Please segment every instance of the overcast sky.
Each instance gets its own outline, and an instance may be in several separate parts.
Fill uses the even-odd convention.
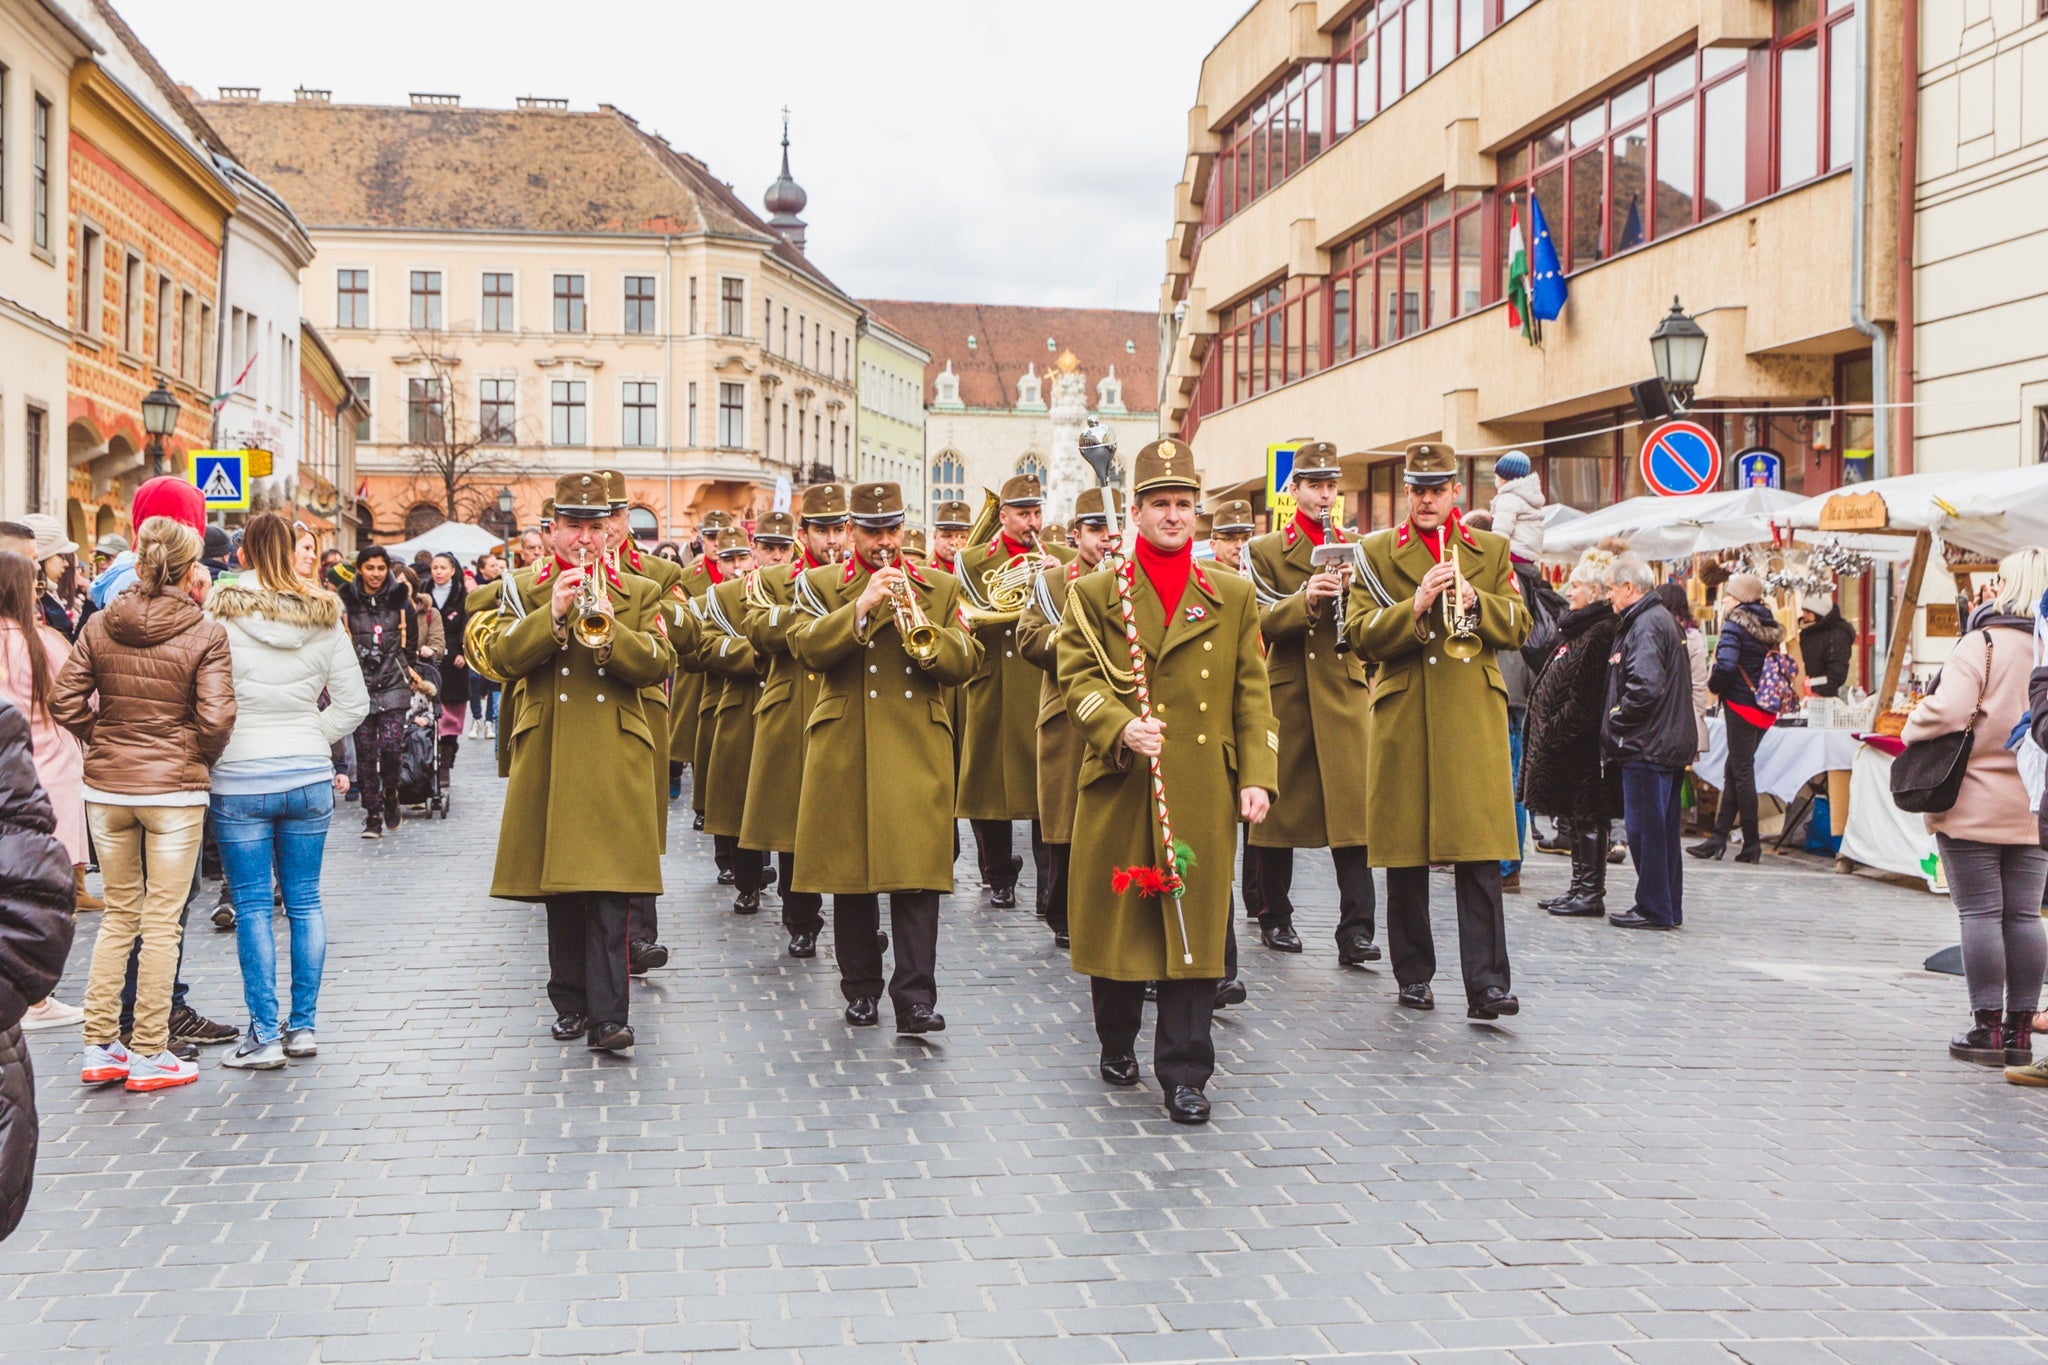
[[[1032,5],[973,0],[586,0],[568,5],[521,0],[360,0],[314,8],[268,0],[114,0],[172,76],[212,97],[221,85],[259,85],[266,99],[289,99],[295,85],[330,88],[337,102],[403,103],[411,91],[459,94],[466,105],[509,107],[517,95],[566,96],[574,109],[610,102],[707,163],[755,209],[778,168],[781,106],[792,108],[792,172],[808,193],[809,255],[846,290],[859,297],[1155,309],[1199,62],[1251,0],[1044,0]]]

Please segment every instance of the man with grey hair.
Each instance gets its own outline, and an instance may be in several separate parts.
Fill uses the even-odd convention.
[[[1621,768],[1625,830],[1637,877],[1634,906],[1625,913],[1607,916],[1616,927],[1670,930],[1682,925],[1682,895],[1680,786],[1683,773],[1696,754],[1696,733],[1691,707],[1690,665],[1683,634],[1667,608],[1652,593],[1656,577],[1640,556],[1625,552],[1608,568],[1609,599],[1619,617],[1609,665],[1602,730],[1602,763]]]

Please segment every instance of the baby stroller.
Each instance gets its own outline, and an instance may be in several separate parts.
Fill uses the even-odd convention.
[[[405,720],[401,751],[400,803],[409,807],[423,808],[445,819],[448,813],[448,787],[441,779],[436,732],[439,709],[440,674],[432,665],[421,662],[411,667],[412,694]]]

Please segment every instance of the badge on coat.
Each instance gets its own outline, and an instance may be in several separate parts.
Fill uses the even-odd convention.
[[[1189,623],[1198,622],[1206,618],[1206,609],[1198,605],[1187,608],[1184,620]]]

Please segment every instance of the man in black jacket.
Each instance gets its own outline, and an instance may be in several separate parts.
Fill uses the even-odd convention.
[[[1813,696],[1836,697],[1847,682],[1851,671],[1856,639],[1856,628],[1842,617],[1839,606],[1828,591],[1820,591],[1803,596],[1799,639],[1801,659]]]
[[[1634,908],[1607,918],[1617,927],[1670,930],[1682,925],[1682,884],[1679,793],[1683,772],[1695,756],[1697,737],[1692,710],[1689,658],[1682,633],[1666,607],[1651,594],[1656,578],[1641,557],[1624,553],[1608,570],[1609,600],[1620,615],[1609,663],[1602,736],[1603,764],[1621,767],[1625,829],[1637,876]]]

